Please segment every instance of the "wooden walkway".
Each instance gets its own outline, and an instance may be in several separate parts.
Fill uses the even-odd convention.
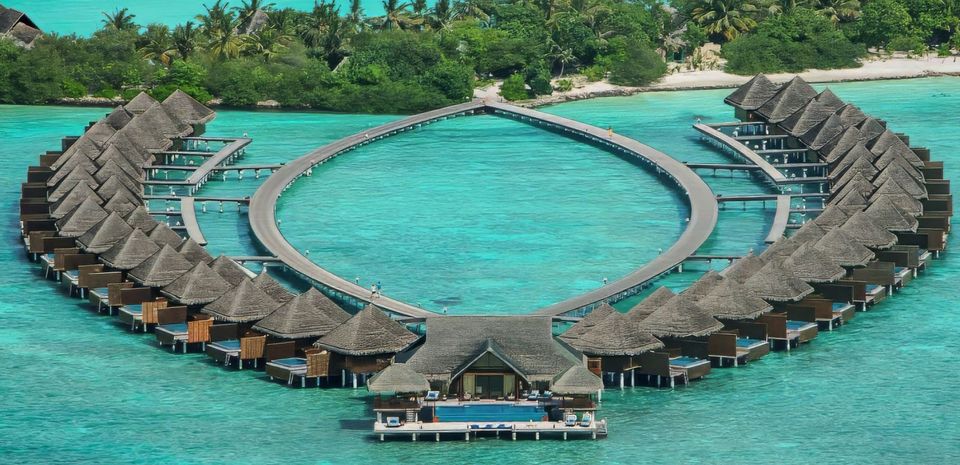
[[[200,245],[204,246],[208,244],[202,232],[198,222],[193,197],[184,197],[181,201],[181,208],[180,212],[188,237],[192,239]]]
[[[705,124],[699,123],[694,125],[694,129],[701,133],[706,137],[730,149],[754,165],[759,167],[763,174],[772,182],[779,184],[785,181],[787,178],[762,157],[739,141],[747,137],[773,137],[771,136],[747,136],[736,138],[729,136],[714,128]]]
[[[528,123],[541,125],[569,136],[603,146],[614,153],[641,161],[673,181],[685,194],[690,205],[691,217],[684,232],[673,246],[648,264],[624,278],[587,294],[538,310],[539,314],[560,315],[592,306],[598,302],[633,294],[642,284],[677,267],[707,239],[714,229],[718,214],[717,202],[708,185],[691,170],[676,160],[639,142],[616,134],[608,136],[606,130],[553,115],[500,103],[486,103],[476,100],[407,117],[333,142],[286,164],[263,183],[252,198],[248,217],[254,237],[265,250],[277,257],[289,269],[297,273],[313,284],[363,303],[369,302],[370,291],[327,271],[296,250],[281,234],[275,218],[276,202],[283,190],[317,165],[367,143],[443,119],[485,112],[513,118]],[[436,315],[431,312],[382,295],[374,300],[375,305],[398,315],[415,318]]]
[[[784,235],[789,220],[789,216],[791,212],[791,197],[787,195],[779,195],[776,200],[777,204],[775,216],[768,234],[765,239],[765,243],[769,244],[773,243]]]

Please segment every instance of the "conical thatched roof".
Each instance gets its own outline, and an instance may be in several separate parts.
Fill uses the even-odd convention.
[[[117,135],[122,135],[129,139],[129,141],[140,149],[135,153],[141,153],[153,150],[165,150],[171,147],[173,143],[170,138],[164,135],[168,132],[173,131],[169,119],[165,120],[163,116],[157,112],[152,112],[148,118],[144,118],[145,113],[138,116],[128,123],[124,128],[117,132]],[[127,152],[121,148],[124,153],[128,153]]]
[[[100,120],[91,126],[84,134],[85,137],[91,141],[97,146],[102,148],[104,145],[117,131],[103,120]]]
[[[158,133],[168,138],[174,138],[186,136],[192,133],[192,127],[188,124],[182,121],[176,119],[159,103],[149,108],[135,119],[148,122],[154,129]]]
[[[904,189],[904,191],[918,199],[925,199],[929,197],[925,186],[912,177],[903,167],[897,164],[890,164],[886,169],[878,174],[874,180],[874,185],[881,186],[885,183],[890,182],[894,182]]]
[[[60,170],[62,166],[66,164],[74,155],[82,154],[93,160],[102,150],[102,146],[93,141],[91,137],[85,134],[72,143],[50,167],[54,170]]]
[[[126,104],[123,108],[127,111],[135,115],[139,115],[154,105],[158,103],[154,98],[150,96],[145,92],[141,92]]]
[[[138,166],[149,161],[153,161],[154,157],[145,147],[134,140],[130,135],[136,135],[125,128],[116,133],[107,143],[107,146],[114,146],[133,164]]]
[[[869,152],[863,144],[859,144],[852,149],[840,161],[836,167],[831,170],[828,177],[832,180],[842,179],[843,176],[851,176],[856,173],[860,173],[868,178],[872,178],[878,171],[872,163],[874,159],[872,153]]]
[[[666,303],[644,320],[641,324],[641,329],[649,332],[658,337],[678,337],[676,338],[706,336],[722,329],[723,325],[703,309],[681,293]]]
[[[865,197],[856,190],[852,190],[841,198],[831,201],[832,204],[844,207],[866,207],[867,201]]]
[[[813,150],[820,150],[826,146],[830,141],[838,137],[844,132],[844,128],[842,124],[841,119],[835,112],[826,119],[810,129],[801,136],[801,141]]]
[[[326,296],[313,287],[279,307],[254,326],[255,330],[278,337],[288,339],[298,339],[312,337],[321,337],[345,322],[350,318],[349,314]]]
[[[862,112],[859,108],[850,104],[848,104],[838,110],[837,114],[841,117],[842,123],[845,127],[850,127],[858,125],[866,119],[867,115]]]
[[[776,260],[767,263],[756,273],[744,282],[744,287],[755,295],[768,301],[777,302],[799,301],[814,290],[804,281],[796,277],[792,271],[783,267]]]
[[[878,249],[887,249],[896,243],[897,237],[879,225],[866,212],[858,212],[850,217],[845,224],[839,228],[847,233],[855,240],[861,244],[868,247]]]
[[[140,197],[133,191],[121,180],[120,176],[112,176],[101,184],[97,189],[97,193],[103,198],[108,198],[112,197],[119,192],[124,191],[128,199],[136,199]]]
[[[334,329],[318,340],[315,346],[338,353],[351,356],[363,356],[389,354],[400,352],[409,347],[419,339],[417,335],[409,331],[401,324],[393,320],[377,307],[370,304],[343,324]]]
[[[724,279],[720,274],[715,271],[711,270],[703,274],[698,280],[693,283],[681,293],[693,302],[695,302],[706,295]]]
[[[568,342],[580,337],[587,332],[604,319],[612,314],[617,313],[615,309],[606,302],[602,302],[595,308],[563,333],[559,337]]]
[[[731,279],[726,279],[699,301],[698,305],[717,319],[733,320],[753,319],[774,308],[769,303],[746,290],[743,285]]]
[[[849,216],[843,209],[835,205],[828,205],[813,221],[826,231],[831,230],[845,223]]]
[[[860,267],[864,266],[876,256],[873,252],[859,243],[848,234],[839,228],[834,228],[818,241],[814,246],[829,257],[836,265],[847,267]]]
[[[875,192],[868,201],[872,204],[882,198],[886,198],[896,205],[900,210],[915,216],[920,216],[923,212],[923,206],[921,202],[908,194],[903,193]]]
[[[253,283],[257,285],[262,290],[274,300],[279,303],[285,303],[293,299],[296,296],[266,272],[266,268],[253,279]]]
[[[812,221],[806,223],[793,234],[788,240],[798,245],[806,243],[814,242],[825,235],[827,231],[818,224]]]
[[[758,256],[763,260],[764,264],[771,261],[775,261],[780,262],[795,251],[805,241],[794,237],[790,237],[786,238],[782,238],[771,244]]]
[[[865,212],[873,219],[875,223],[888,230],[894,232],[916,232],[918,225],[918,220],[911,214],[901,209],[889,198],[885,196],[880,196],[868,206]]]
[[[763,260],[752,253],[733,262],[733,263],[721,272],[726,280],[732,280],[742,284],[751,276],[762,268],[764,264]]]
[[[141,189],[141,184],[134,179],[112,160],[108,160],[94,175],[94,178],[101,184],[101,188],[109,180],[114,179],[132,192],[139,192]]]
[[[86,155],[82,153],[78,153],[68,158],[47,180],[46,183],[47,187],[54,187],[70,174],[75,168],[79,167],[91,175],[99,169],[98,165],[90,158]]]
[[[177,89],[164,100],[162,104],[169,114],[180,120],[189,124],[204,124],[210,121],[215,117],[215,113],[210,109],[206,107],[189,95]]]
[[[97,197],[88,197],[72,211],[56,222],[60,236],[74,238],[79,237],[85,233],[91,228],[109,215],[99,204]]]
[[[133,229],[126,223],[121,215],[114,212],[109,214],[106,218],[90,229],[77,239],[77,243],[88,252],[98,254],[104,252],[133,232]]]
[[[577,364],[570,367],[552,382],[550,388],[553,393],[563,395],[587,395],[595,393],[603,388],[603,383],[601,379],[582,365]]]
[[[188,271],[175,279],[161,289],[161,293],[184,305],[203,305],[213,302],[230,290],[230,285],[204,263],[200,262],[196,264]],[[212,313],[206,306],[203,312]],[[273,310],[271,308],[264,311]]]
[[[221,254],[208,265],[232,286],[238,286],[242,280],[250,278],[250,276],[246,269],[241,265],[235,261]]]
[[[62,218],[71,212],[85,200],[91,197],[99,203],[104,202],[87,183],[78,183],[69,193],[63,196],[56,202],[50,205],[50,214],[51,218],[58,219]]]
[[[128,236],[100,255],[100,260],[109,267],[119,270],[131,270],[161,249],[140,229],[136,228]]]
[[[125,217],[135,210],[140,205],[128,198],[128,196],[122,191],[121,191],[114,194],[103,206],[106,211],[117,213]]]
[[[779,123],[780,127],[784,129],[788,134],[799,137],[819,124],[827,119],[834,114],[835,109],[815,99],[813,99]]]
[[[920,180],[924,179],[923,173],[909,160],[909,156],[900,153],[902,149],[891,147],[878,158],[874,163],[876,167],[882,171],[892,164],[896,164],[906,169],[914,179]],[[919,160],[915,153],[910,149],[906,150]]]
[[[114,163],[116,167],[111,167],[111,172],[116,172],[115,169],[118,168],[131,179],[141,181],[144,179],[144,172],[138,160],[131,160],[121,153],[115,145],[108,145],[95,161],[104,167],[110,162]],[[138,156],[134,153],[134,157]]]
[[[736,90],[724,99],[725,103],[750,111],[757,109],[777,93],[778,86],[772,82],[764,75],[758,74],[747,82],[736,89]]]
[[[197,263],[201,262],[208,264],[213,261],[213,257],[208,253],[204,247],[200,245],[191,238],[186,238],[177,248],[178,252],[182,255],[189,261],[192,263]]]
[[[848,177],[841,179],[842,185],[840,182],[831,188],[835,192],[833,196],[836,198],[841,198],[850,192],[850,190],[855,190],[865,197],[868,197],[876,189],[872,182],[865,177],[863,173],[858,171],[859,172],[854,172]]]
[[[104,121],[116,130],[122,129],[132,118],[132,115],[121,106],[118,106],[105,117]]]
[[[183,257],[174,249],[168,245],[162,245],[160,250],[129,271],[128,276],[138,282],[146,286],[157,287],[165,286],[191,269],[193,265]]]
[[[818,94],[815,90],[799,76],[794,78],[782,86],[776,94],[764,103],[761,107],[757,109],[757,113],[763,116],[771,123],[779,123],[805,105]]]
[[[417,393],[425,392],[430,390],[430,386],[428,381],[422,374],[418,373],[403,363],[395,363],[388,366],[376,374],[367,381],[367,390],[371,392]]]
[[[176,248],[183,240],[183,238],[164,223],[158,223],[149,234],[150,238],[160,246],[167,245]]]
[[[629,320],[635,322],[640,322],[655,311],[661,306],[674,297],[676,295],[668,288],[662,285],[643,300],[630,309],[626,314]]]
[[[832,113],[841,110],[846,104],[828,88],[826,88],[815,98],[818,102],[827,107],[831,109]]]
[[[224,289],[225,291],[218,291],[218,297],[203,308],[202,312],[214,316],[217,320],[240,323],[257,321],[268,315],[280,305],[255,285],[249,278],[243,279],[238,286],[232,287],[218,274],[202,263],[198,263],[195,269],[205,269],[204,273],[208,275],[211,280],[213,275],[220,284],[218,289]]]
[[[886,130],[885,126],[879,121],[871,117],[867,117],[859,126],[860,130],[863,135],[865,140],[870,143],[885,132]]]
[[[834,263],[834,259],[825,252],[814,247],[812,243],[804,243],[796,251],[784,260],[781,267],[791,270],[795,276],[809,283],[829,283],[841,278],[846,275],[846,270]]]
[[[848,127],[841,135],[833,139],[821,148],[822,157],[825,162],[832,164],[836,163],[841,159],[854,147],[859,143],[864,142],[864,138],[857,127]]]
[[[92,188],[97,189],[99,184],[94,177],[80,166],[76,166],[68,175],[63,178],[57,186],[47,193],[47,200],[51,202],[56,202],[63,196],[69,193],[78,183],[84,183]]]
[[[150,214],[144,206],[139,206],[124,218],[132,227],[141,229],[144,232],[148,234],[159,224]]]
[[[663,343],[648,332],[641,330],[640,324],[624,314],[618,313],[613,313],[575,340],[571,341],[570,345],[587,355],[596,356],[632,356],[663,347]]]

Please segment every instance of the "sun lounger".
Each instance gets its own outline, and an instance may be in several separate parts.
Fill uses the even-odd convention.
[[[389,427],[400,427],[401,425],[400,418],[398,417],[387,417],[386,420],[386,426]],[[471,427],[475,426],[476,425],[471,425]]]
[[[438,391],[428,391],[424,399],[424,400],[429,401],[436,401],[438,400],[440,396],[440,392]]]
[[[582,418],[580,424],[581,427],[590,427],[592,423],[592,415],[588,413],[585,413]]]
[[[565,426],[570,427],[576,426],[578,422],[578,417],[574,414],[568,414],[565,419]]]

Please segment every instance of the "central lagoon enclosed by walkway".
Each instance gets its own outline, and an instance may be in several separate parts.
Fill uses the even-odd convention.
[[[612,425],[609,439],[598,441],[542,442],[488,440],[431,444],[400,442],[377,443],[368,433],[372,420],[366,391],[335,389],[287,389],[268,382],[262,372],[223,370],[201,354],[176,355],[156,348],[153,335],[131,334],[109,318],[98,316],[84,305],[53,292],[23,257],[16,233],[17,201],[22,173],[41,151],[54,148],[60,135],[76,133],[105,109],[0,106],[0,134],[7,175],[0,180],[5,248],[0,249],[0,265],[8,272],[0,289],[0,356],[5,362],[0,388],[0,463],[455,463],[510,459],[517,462],[690,463],[951,463],[960,461],[960,408],[954,400],[960,344],[957,340],[960,261],[949,251],[916,283],[838,331],[823,334],[801,351],[775,353],[741,369],[715,370],[705,381],[674,390],[643,388],[605,391],[600,415]],[[699,144],[690,126],[699,115],[707,122],[729,120],[732,111],[720,102],[728,90],[653,94],[571,103],[544,109],[629,135],[685,161],[722,162],[727,160]],[[945,161],[949,179],[960,179],[960,159],[953,140],[960,106],[960,78],[934,79],[831,85],[841,97],[888,121],[896,131],[910,133],[912,143],[933,149],[934,158]],[[249,134],[256,140],[243,164],[288,160],[322,144],[390,120],[395,117],[222,111],[209,129],[210,134]],[[703,253],[740,253],[762,242],[772,213],[731,205],[721,212],[718,227]],[[212,253],[253,254],[245,218],[230,211],[220,213],[198,215]],[[764,192],[763,188],[741,174],[705,178],[718,194]],[[249,194],[260,181],[249,175],[239,182],[233,173],[227,181],[205,185],[204,194]],[[667,212],[651,219],[677,224],[677,202],[670,189],[657,185]],[[297,212],[320,222],[326,212],[293,203],[281,205],[280,217]],[[695,272],[668,276],[663,282],[677,288],[696,277]],[[596,154],[640,177],[646,173],[605,153]],[[318,172],[289,193],[313,184],[322,187],[325,175]],[[339,160],[350,166],[374,144]],[[438,125],[410,135],[415,137],[443,127]]]

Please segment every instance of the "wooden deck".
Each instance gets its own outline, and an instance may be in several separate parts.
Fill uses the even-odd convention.
[[[694,125],[694,129],[701,133],[706,137],[730,149],[740,156],[748,161],[752,164],[759,167],[761,171],[770,181],[778,184],[787,179],[781,172],[774,167],[762,157],[742,143],[743,137],[735,139],[708,125],[700,123]],[[746,137],[756,137],[760,138],[773,136],[743,136]]]
[[[686,196],[692,212],[684,232],[673,246],[648,264],[624,278],[584,295],[538,310],[539,314],[560,315],[633,292],[645,283],[675,268],[707,239],[715,226],[718,214],[717,203],[708,185],[691,170],[676,160],[639,142],[620,135],[608,135],[606,130],[553,115],[501,103],[488,103],[477,100],[423,113],[386,124],[339,140],[315,150],[285,165],[264,182],[252,198],[248,217],[254,237],[264,249],[277,257],[290,269],[314,284],[364,303],[370,300],[369,290],[337,276],[314,263],[294,248],[281,234],[275,220],[276,202],[283,190],[317,165],[365,144],[446,118],[479,113],[491,113],[516,119],[528,123],[541,125],[574,138],[585,140],[620,155],[643,162],[675,183]],[[427,317],[433,313],[382,295],[374,300],[382,308],[396,314],[409,317]]]
[[[791,197],[787,195],[779,195],[776,199],[776,213],[770,229],[765,239],[765,243],[770,244],[783,237],[787,227],[791,210]]]
[[[538,421],[522,422],[500,421],[496,422],[441,422],[437,423],[421,422],[408,422],[391,428],[382,423],[374,422],[373,432],[383,442],[387,436],[409,436],[412,441],[423,440],[441,441],[441,438],[470,440],[481,434],[507,438],[517,440],[518,436],[537,440],[550,438],[555,439],[582,438],[597,439],[607,436],[606,421],[592,421],[590,426],[565,426],[563,422]]]
[[[181,208],[180,212],[188,237],[192,239],[200,245],[204,246],[208,244],[202,232],[198,222],[195,208],[194,197],[184,197],[181,201]]]

